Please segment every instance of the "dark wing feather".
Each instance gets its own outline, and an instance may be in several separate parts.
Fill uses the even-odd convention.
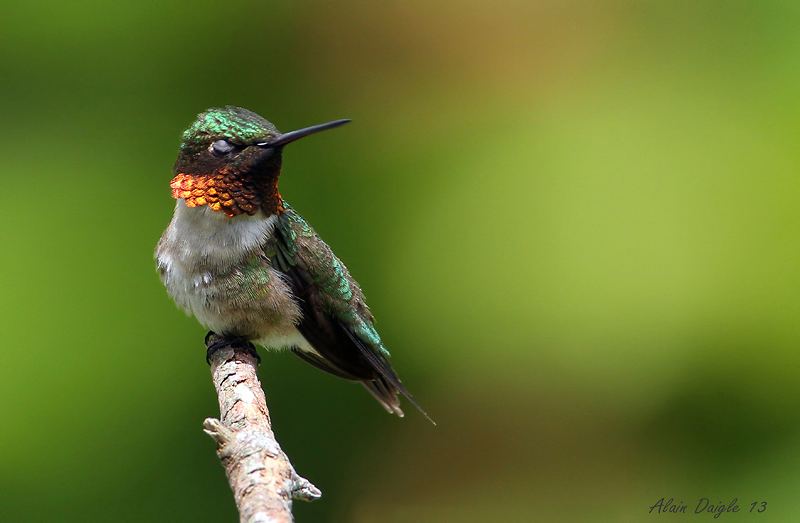
[[[273,238],[274,245],[266,246],[265,251],[273,263],[273,267],[283,272],[303,314],[302,320],[296,327],[317,353],[304,352],[298,348],[292,349],[295,354],[317,368],[341,378],[360,382],[389,412],[402,416],[398,394],[401,393],[427,417],[401,382],[385,355],[381,353],[382,347],[374,348],[361,339],[347,320],[346,316],[360,313],[351,309],[357,305],[365,311],[358,319],[371,325],[372,319],[356,284],[330,250],[305,222],[287,204],[287,212],[280,216]],[[347,287],[353,289],[358,303],[353,304],[323,291],[314,277],[320,278],[308,266],[321,260],[335,259],[348,283]],[[350,305],[339,312],[331,303]],[[319,259],[312,260],[306,259],[316,254]]]

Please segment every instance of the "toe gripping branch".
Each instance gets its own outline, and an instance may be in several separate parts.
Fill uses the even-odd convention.
[[[210,330],[205,337],[205,343],[207,347],[206,361],[211,366],[211,359],[215,352],[225,347],[230,347],[236,350],[241,350],[246,352],[250,355],[255,358],[260,366],[261,359],[254,345],[244,337],[227,337],[219,335]]]

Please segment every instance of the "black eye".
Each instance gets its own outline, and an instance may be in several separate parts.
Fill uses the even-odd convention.
[[[233,150],[234,146],[229,142],[223,139],[221,139],[213,142],[210,147],[210,151],[216,156],[224,156]]]

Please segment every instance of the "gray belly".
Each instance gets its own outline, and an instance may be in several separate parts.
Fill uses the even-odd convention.
[[[281,273],[271,268],[268,260],[258,256],[252,256],[240,264],[222,270],[215,268],[187,273],[176,267],[164,279],[169,293],[177,303],[189,313],[193,314],[202,325],[219,334],[230,336],[243,336],[254,341],[290,337],[296,332],[295,325],[301,318],[301,313]]]
[[[205,206],[190,209],[179,199],[172,220],[159,241],[156,252],[158,270],[170,296],[188,313],[194,315],[201,324],[220,335],[245,337],[257,343],[277,348],[297,345],[304,349],[308,346],[294,327],[301,319],[301,312],[282,273],[272,268],[270,260],[264,255],[262,247],[272,234],[277,216],[264,216],[261,211],[254,216],[242,215],[230,218]]]

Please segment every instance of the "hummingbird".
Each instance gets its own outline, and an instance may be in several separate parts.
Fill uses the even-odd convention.
[[[206,340],[215,335],[220,340],[208,346],[207,359],[221,347],[235,341],[260,359],[253,344],[272,349],[288,349],[313,366],[340,378],[361,383],[388,412],[402,417],[399,394],[403,395],[428,418],[401,382],[388,359],[389,354],[375,328],[375,320],[358,285],[340,259],[305,220],[279,195],[278,184],[284,147],[301,138],[346,124],[351,120],[339,120],[281,134],[272,123],[255,113],[239,107],[227,106],[202,112],[184,133],[170,186],[176,203],[173,217],[158,243],[155,254],[159,276],[175,303],[209,330]]]

